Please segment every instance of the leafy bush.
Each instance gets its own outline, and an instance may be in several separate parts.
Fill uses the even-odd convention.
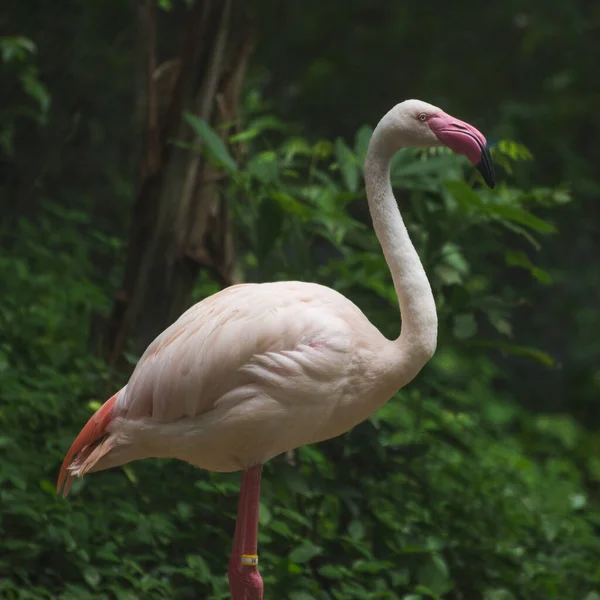
[[[32,40],[22,36],[0,36],[0,64],[4,70],[3,74],[6,78],[7,92],[15,93],[15,88],[19,89],[16,95],[22,96],[20,104],[15,102],[3,108],[0,114],[0,150],[7,154],[12,154],[16,130],[18,122],[23,119],[32,120],[40,124],[45,124],[50,106],[50,95],[43,83],[39,80],[38,71],[34,59],[36,47]]]
[[[551,278],[529,258],[554,226],[532,211],[569,200],[564,189],[521,190],[504,182],[493,192],[481,189],[464,161],[446,152],[422,153],[405,149],[394,162],[393,179],[408,226],[432,280],[440,316],[440,344],[436,356],[420,377],[367,421],[344,436],[273,460],[266,468],[260,516],[261,569],[269,598],[324,599],[556,599],[596,600],[599,581],[598,504],[588,495],[577,453],[588,435],[566,417],[528,414],[513,401],[496,353],[513,353],[551,366],[553,359],[539,350],[521,346],[510,325],[514,309],[523,299],[519,290],[497,275],[508,267],[522,269],[546,286]],[[228,598],[226,567],[233,531],[239,475],[212,475],[172,461],[145,461],[76,481],[68,502],[56,496],[53,484],[64,452],[98,400],[107,396],[107,369],[90,343],[95,316],[108,313],[112,277],[97,281],[97,261],[119,268],[119,241],[96,231],[91,215],[51,205],[35,222],[23,220],[12,240],[10,257],[0,257],[0,276],[5,290],[0,307],[0,411],[2,460],[0,464],[0,594],[8,599],[163,598]],[[342,139],[312,143],[288,133],[285,126],[270,115],[257,114],[247,129],[229,142],[246,146],[246,164],[236,164],[226,147],[204,122],[189,118],[200,137],[196,146],[231,175],[227,189],[238,231],[240,268],[249,280],[306,279],[330,285],[353,299],[388,337],[398,335],[399,321],[392,281],[367,218],[361,168],[371,129],[361,127],[351,148]],[[504,141],[495,148],[496,161],[509,170],[514,160],[528,158],[526,148]],[[194,294],[200,299],[215,290],[213,282],[202,280]]]

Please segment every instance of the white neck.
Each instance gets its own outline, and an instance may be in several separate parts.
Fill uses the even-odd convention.
[[[395,344],[399,351],[402,370],[416,374],[426,363],[435,351],[437,340],[437,316],[434,298],[429,282],[418,255],[411,241],[394,196],[390,179],[390,161],[397,150],[404,146],[398,138],[398,131],[391,131],[392,124],[386,115],[380,122],[372,135],[365,162],[365,174],[367,197],[374,228],[391,273],[396,293],[399,300],[402,323],[400,335]]]

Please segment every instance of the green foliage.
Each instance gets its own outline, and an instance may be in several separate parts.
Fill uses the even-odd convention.
[[[0,38],[0,51],[2,75],[8,88],[18,85],[21,93],[29,97],[29,101],[4,107],[0,112],[0,147],[7,155],[12,153],[16,126],[19,119],[23,117],[33,120],[43,125],[46,121],[50,105],[50,96],[46,87],[39,79],[39,75],[34,59],[36,51],[36,47],[32,40],[22,36],[5,36]],[[31,100],[35,104],[33,108]]]
[[[215,133],[205,121],[192,114],[186,113],[186,119],[196,134],[202,138],[206,145],[210,153],[214,155],[218,162],[229,171],[234,171],[236,167],[235,162],[229,153],[226,147],[216,132]]]
[[[598,123],[596,79],[600,14],[596,7],[565,3],[470,5],[451,3],[369,3],[353,0],[342,3],[255,3],[261,32],[256,62],[245,99],[244,129],[227,139],[191,114],[186,119],[197,137],[186,149],[203,153],[227,175],[226,193],[235,223],[238,266],[246,280],[306,279],[332,286],[355,301],[389,338],[399,334],[397,298],[367,214],[361,169],[372,128],[355,128],[413,91],[464,118],[482,118],[482,129],[500,138],[492,147],[501,182],[493,192],[482,187],[479,176],[465,161],[443,150],[403,151],[395,159],[392,172],[398,201],[434,288],[440,320],[439,352],[419,377],[366,422],[340,438],[275,459],[265,469],[260,518],[260,553],[267,598],[299,600],[387,599],[392,600],[598,600],[600,596],[600,467],[597,278],[597,150],[592,132]],[[119,279],[133,193],[132,76],[135,59],[130,5],[119,0],[95,5],[20,3],[10,0],[6,24],[15,35],[0,38],[2,108],[0,114],[1,173],[0,295],[0,597],[10,599],[228,599],[226,569],[236,510],[239,475],[210,474],[173,461],[151,460],[93,475],[74,484],[68,502],[55,495],[55,481],[64,453],[88,416],[115,390],[102,356],[102,335]],[[158,1],[174,47],[181,37],[171,29],[191,2]],[[193,297],[199,301],[219,288],[203,270]],[[265,107],[259,90],[267,85],[272,104]],[[472,23],[459,31],[447,24]],[[171,51],[162,39],[160,56]]]
[[[302,599],[553,598],[587,598],[597,586],[600,545],[594,534],[600,511],[588,493],[577,461],[582,449],[596,440],[566,417],[541,416],[534,420],[501,389],[505,378],[488,351],[512,353],[551,364],[551,357],[513,341],[512,313],[520,299],[516,289],[496,286],[490,264],[513,265],[541,278],[527,255],[509,244],[523,237],[537,247],[539,238],[555,229],[530,210],[551,203],[554,192],[523,191],[503,183],[494,193],[464,182],[473,175],[463,161],[449,154],[402,151],[394,165],[393,178],[407,222],[432,279],[440,314],[440,350],[422,377],[364,423],[342,438],[297,450],[292,463],[284,456],[267,465],[260,514],[261,571],[270,596]],[[3,401],[0,476],[2,486],[0,592],[8,599],[45,598],[227,598],[226,565],[237,499],[239,476],[210,474],[168,461],[139,462],[76,482],[68,502],[56,496],[54,483],[63,452],[105,391],[106,368],[88,348],[92,315],[109,311],[108,291],[96,282],[92,256],[110,258],[122,243],[99,233],[87,213],[51,206],[34,222],[22,220],[13,237],[12,257],[0,259],[0,271],[9,293],[3,298],[0,325],[2,343],[0,393]],[[247,279],[303,278],[331,285],[355,300],[388,336],[398,334],[397,301],[386,266],[371,228],[366,226],[362,165],[370,129],[360,128],[352,145],[286,136],[280,123],[260,114],[232,142],[248,144],[245,164],[236,165],[219,136],[204,123],[188,119],[204,143],[197,146],[232,175],[228,193],[242,244],[239,260]],[[214,290],[207,280],[195,293],[200,298]]]

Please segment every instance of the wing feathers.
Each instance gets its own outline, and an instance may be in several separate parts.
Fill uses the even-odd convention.
[[[63,496],[67,497],[74,475],[67,471],[71,463],[80,453],[84,453],[88,450],[93,450],[92,445],[99,440],[106,434],[106,430],[113,417],[113,409],[118,393],[117,393],[102,405],[87,422],[69,449],[62,464],[57,484],[57,492],[60,493],[62,488]]]

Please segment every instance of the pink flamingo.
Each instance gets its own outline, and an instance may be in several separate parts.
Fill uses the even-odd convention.
[[[169,457],[186,461],[198,467],[219,472],[243,471],[228,579],[233,600],[260,600],[263,596],[263,582],[257,567],[258,513],[262,465],[271,458],[292,449],[338,436],[364,420],[417,375],[436,350],[437,326],[436,307],[428,279],[407,232],[392,191],[389,174],[391,157],[401,148],[445,145],[474,163],[490,187],[494,186],[494,170],[485,138],[478,130],[429,104],[410,99],[395,106],[381,119],[372,136],[365,163],[367,197],[374,227],[389,266],[401,309],[402,329],[396,341],[387,340],[351,301],[330,288],[311,283],[287,282],[236,285],[211,296],[189,309],[148,347],[126,386],[109,399],[90,419],[72,445],[63,462],[57,486],[66,497],[74,477],[150,457]]]

